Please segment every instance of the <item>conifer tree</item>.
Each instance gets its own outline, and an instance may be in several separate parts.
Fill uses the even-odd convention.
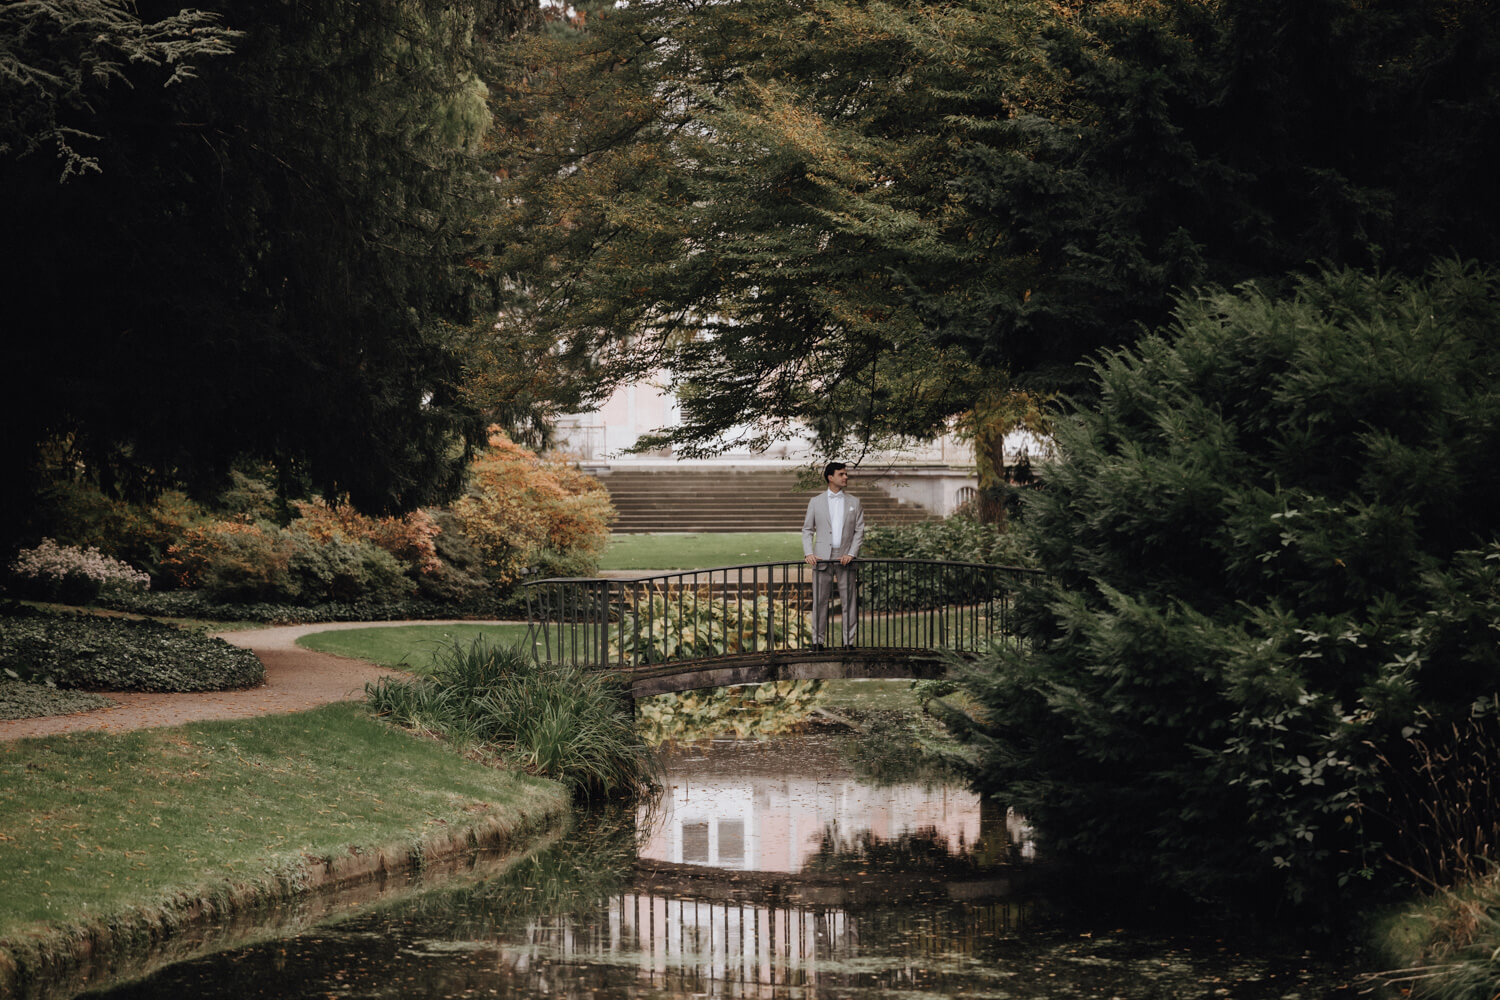
[[[0,161],[0,183],[11,202],[0,226],[0,289],[8,311],[0,417],[7,427],[4,464],[11,505],[25,500],[20,484],[45,449],[81,463],[111,487],[139,493],[176,480],[211,489],[229,462],[242,455],[275,461],[283,472],[374,512],[403,510],[450,495],[462,479],[466,450],[483,436],[483,423],[461,393],[468,332],[487,301],[472,221],[488,203],[494,184],[477,155],[487,126],[483,53],[525,20],[524,7],[415,0],[372,5],[345,0],[312,0],[306,3],[218,4],[223,26],[239,33],[232,54],[202,63],[191,86],[109,89],[91,98],[98,168],[59,185],[54,161],[37,155]],[[141,20],[156,24],[169,13],[160,4],[141,3]]]
[[[1099,348],[1131,343],[1143,329],[1165,323],[1175,294],[1198,284],[1256,280],[1266,289],[1329,264],[1372,265],[1416,275],[1445,254],[1488,261],[1500,260],[1500,192],[1490,178],[1500,150],[1500,11],[1492,4],[1462,0],[1274,0],[1165,0],[1146,4],[1092,3],[1048,26],[1042,53],[1055,74],[1020,114],[996,129],[1004,143],[977,142],[959,151],[961,199],[978,241],[995,249],[952,283],[928,288],[922,311],[941,343],[962,345],[979,362],[1006,365],[1032,388],[1089,392],[1082,359]]]
[[[1500,439],[1500,273],[1449,260],[1417,280],[1341,269],[1299,282],[1293,294],[1276,299],[1254,288],[1205,292],[1181,303],[1173,326],[1093,362],[1097,401],[1057,422],[1058,458],[1049,464],[1046,489],[1029,494],[1020,531],[1047,572],[1019,605],[1018,642],[997,648],[971,668],[966,682],[981,708],[970,718],[952,719],[976,747],[978,786],[1038,824],[1050,851],[1208,899],[1304,906],[1326,917],[1386,864],[1413,864],[1412,843],[1459,829],[1476,858],[1493,834],[1436,758],[1426,798],[1398,807],[1409,735],[1426,732],[1436,741],[1494,701],[1497,675],[1500,471],[1492,460]]]

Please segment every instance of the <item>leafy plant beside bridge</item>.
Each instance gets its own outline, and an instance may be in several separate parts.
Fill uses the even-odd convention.
[[[637,602],[610,628],[608,647],[609,661],[650,664],[747,652],[809,648],[814,637],[809,620],[796,603],[772,596],[739,597],[733,600],[686,591],[656,591]]]

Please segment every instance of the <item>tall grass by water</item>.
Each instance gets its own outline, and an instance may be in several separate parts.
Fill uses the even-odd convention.
[[[458,745],[494,754],[513,766],[563,782],[585,797],[632,794],[650,786],[655,772],[655,755],[635,727],[631,703],[614,678],[566,664],[540,662],[516,646],[494,645],[481,636],[466,645],[458,642],[436,654],[428,676],[406,680],[386,678],[367,686],[367,697],[376,711],[409,728],[434,733]]]

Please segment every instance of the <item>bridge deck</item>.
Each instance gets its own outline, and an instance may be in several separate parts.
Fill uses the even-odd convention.
[[[552,578],[526,584],[530,637],[538,656],[610,671],[625,679],[634,698],[691,689],[795,679],[941,677],[955,656],[972,656],[998,643],[1019,642],[1011,621],[1014,594],[1040,576],[1037,570],[986,564],[907,559],[860,559],[851,564],[853,593],[834,593],[833,578],[802,561],[752,564],[621,577]],[[853,594],[858,594],[854,649],[810,650],[813,635],[841,636],[844,611],[855,612]],[[829,598],[814,602],[815,588],[829,587]],[[813,622],[814,614],[828,614],[833,621]]]

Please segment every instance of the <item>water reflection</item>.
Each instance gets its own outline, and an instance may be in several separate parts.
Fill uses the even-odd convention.
[[[943,783],[875,783],[859,778],[843,760],[838,745],[828,738],[806,737],[763,743],[724,741],[705,747],[685,747],[665,756],[664,793],[659,802],[643,807],[638,822],[651,832],[641,851],[641,857],[676,864],[703,865],[722,869],[795,873],[803,871],[812,859],[843,851],[860,851],[872,843],[893,843],[919,834],[925,843],[941,843],[948,855],[962,857],[977,849],[989,852],[987,860],[998,861],[1015,844],[1016,852],[1034,853],[1027,841],[1015,841],[1012,834],[1030,835],[1021,820],[983,809],[979,797],[967,789]]]
[[[523,858],[500,874],[468,886],[442,888],[326,924],[312,931],[174,965],[146,979],[99,995],[111,997],[423,997],[514,996],[605,1000],[618,997],[835,998],[968,994],[995,997],[1239,997],[1330,996],[1330,971],[1297,958],[1292,964],[1215,949],[1051,925],[1017,887],[1026,874],[1024,828],[960,790],[938,786],[872,787],[849,774],[828,742],[803,739],[764,745],[691,748],[668,758],[665,799],[652,811],[587,821],[559,846]]]

